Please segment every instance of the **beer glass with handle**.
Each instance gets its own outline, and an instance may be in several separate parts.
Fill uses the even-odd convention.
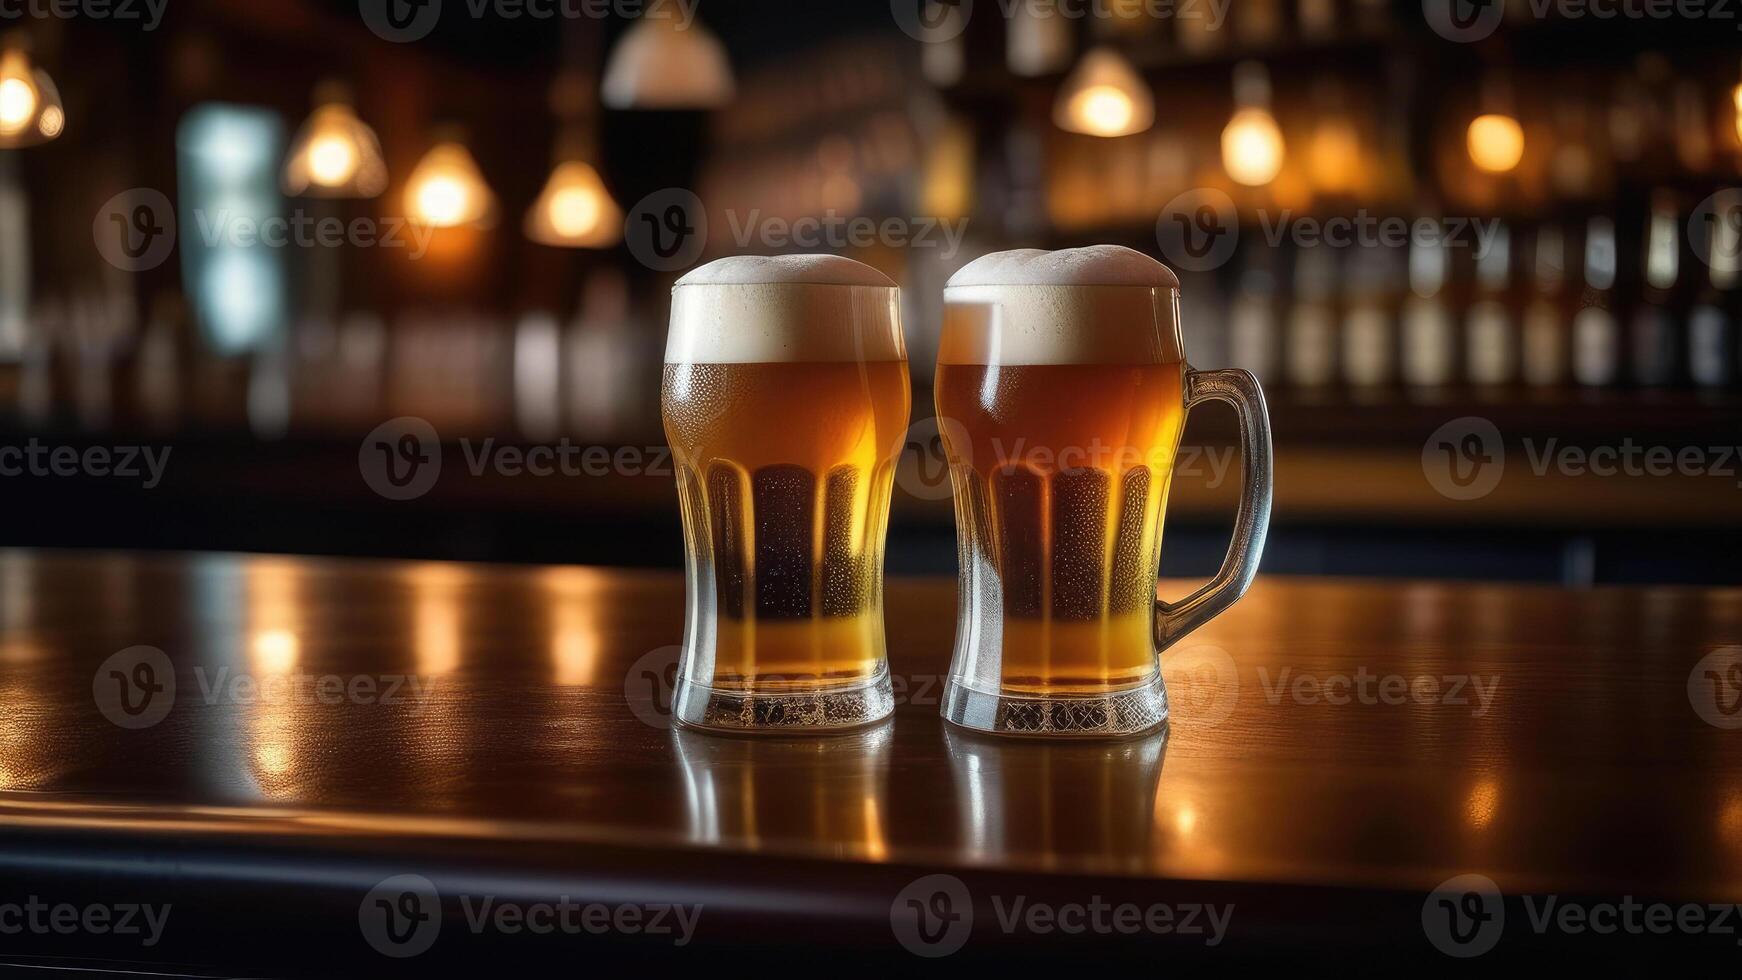
[[[1050,252],[1028,249],[986,255],[962,268],[948,283],[935,392],[940,429],[950,463],[958,527],[960,579],[956,644],[942,711],[948,722],[1001,735],[1120,736],[1154,730],[1167,722],[1168,702],[1159,667],[1159,652],[1243,596],[1257,570],[1271,508],[1271,444],[1265,400],[1253,376],[1242,370],[1196,371],[1184,361],[1178,317],[1178,280],[1165,266],[1130,248],[1098,246]],[[1186,411],[1212,399],[1233,405],[1242,429],[1243,488],[1231,547],[1215,579],[1181,602],[1156,599],[1166,500]]]
[[[686,543],[686,628],[673,696],[673,717],[683,726],[726,731],[826,731],[870,724],[890,714],[893,698],[885,652],[882,606],[883,552],[895,462],[906,431],[911,397],[896,285],[872,267],[834,255],[725,258],[691,271],[674,286],[662,386],[663,420],[675,463]]]

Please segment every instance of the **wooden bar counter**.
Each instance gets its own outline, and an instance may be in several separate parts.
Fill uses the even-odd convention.
[[[1311,962],[1353,973],[1415,963],[1702,958],[1737,963],[1742,855],[1742,590],[1589,589],[1261,578],[1245,601],[1162,657],[1174,714],[1167,734],[1119,742],[996,741],[948,728],[936,713],[953,637],[953,582],[893,578],[886,606],[899,709],[890,723],[836,738],[727,738],[670,730],[665,707],[682,627],[682,578],[670,573],[265,557],[0,551],[0,964],[232,975],[487,975],[612,968],[835,972],[906,970],[931,958],[948,968]]]

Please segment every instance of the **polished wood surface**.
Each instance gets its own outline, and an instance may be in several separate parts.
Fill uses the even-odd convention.
[[[1235,889],[1251,932],[1287,945],[1290,924],[1319,919],[1354,936],[1374,920],[1361,895],[1394,895],[1404,924],[1428,892],[1454,874],[1484,873],[1507,892],[1650,896],[1700,902],[1742,900],[1742,735],[1703,720],[1697,663],[1742,638],[1742,590],[1543,588],[1262,578],[1242,603],[1162,657],[1174,715],[1168,735],[1121,742],[998,741],[947,728],[936,715],[956,614],[952,581],[893,579],[887,592],[889,647],[901,707],[890,724],[835,738],[725,738],[670,730],[663,705],[683,623],[679,576],[576,567],[512,567],[281,558],[0,551],[0,880],[50,881],[105,874],[90,862],[175,859],[149,873],[199,885],[185,903],[232,888],[314,886],[285,868],[318,866],[341,895],[395,872],[489,875],[505,888],[561,875],[604,896],[703,888],[719,910],[763,924],[824,909],[887,938],[889,897],[919,871],[982,873],[1041,887]],[[136,730],[112,722],[98,706],[112,656],[144,644],[174,663],[175,695],[163,720]],[[1315,898],[1264,911],[1290,888]],[[1185,595],[1191,583],[1163,582],[1163,595]]]

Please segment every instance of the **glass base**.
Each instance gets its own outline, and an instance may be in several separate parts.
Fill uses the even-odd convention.
[[[886,666],[870,681],[859,685],[780,693],[752,693],[716,688],[679,679],[673,692],[672,717],[683,727],[722,732],[810,733],[853,730],[881,721],[893,713],[894,701],[889,673]]]
[[[1167,724],[1168,699],[1160,673],[1141,687],[1100,695],[1029,696],[1006,693],[992,694],[972,689],[952,678],[946,687],[942,709],[944,719],[963,728],[1001,735],[1059,737],[1122,737],[1151,732]]]

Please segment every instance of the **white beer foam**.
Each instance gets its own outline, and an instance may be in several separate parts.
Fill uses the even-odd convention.
[[[1180,286],[1173,272],[1160,262],[1143,253],[1119,245],[1096,245],[1086,247],[1049,251],[1038,249],[1018,249],[991,253],[971,261],[950,278],[945,287],[1040,285],[1067,286],[1141,286],[1176,289]]]
[[[836,255],[789,255],[725,257],[692,270],[674,285],[665,363],[736,363],[894,361],[906,360],[899,314],[899,289],[886,275],[863,263]]]
[[[1023,249],[988,254],[967,264],[950,279],[945,290],[945,319],[938,363],[968,365],[1023,365],[1173,363],[1183,360],[1179,329],[1177,277],[1166,266],[1142,253],[1121,246],[1103,245],[1055,251]]]

